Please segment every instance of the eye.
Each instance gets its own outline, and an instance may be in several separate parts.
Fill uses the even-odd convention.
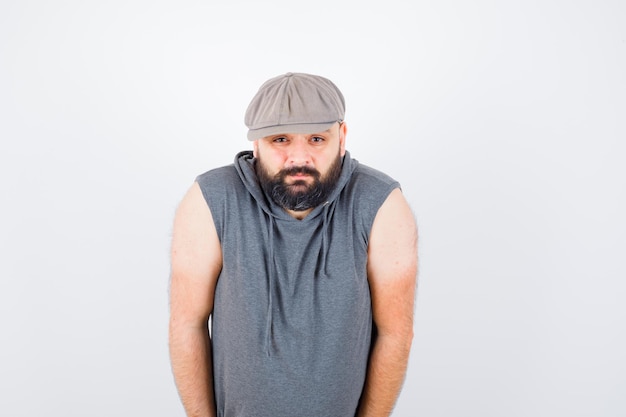
[[[272,139],[272,142],[277,143],[283,143],[287,141],[287,138],[282,136],[280,136]]]
[[[325,138],[324,138],[320,136],[314,136],[310,138],[311,142],[319,144],[325,141]]]

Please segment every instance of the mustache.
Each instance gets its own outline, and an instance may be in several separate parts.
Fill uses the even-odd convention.
[[[279,177],[283,178],[288,175],[294,175],[301,174],[310,175],[316,178],[320,178],[320,173],[314,168],[307,166],[296,166],[287,168],[281,170],[278,175]]]

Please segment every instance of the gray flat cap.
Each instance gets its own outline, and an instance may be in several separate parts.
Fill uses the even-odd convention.
[[[271,135],[286,133],[315,133],[327,130],[335,123],[343,120],[345,113],[345,102],[342,94],[335,84],[323,77],[304,73],[288,73],[268,80],[263,84],[248,106],[245,116],[245,123],[249,130],[247,136],[252,141]]]

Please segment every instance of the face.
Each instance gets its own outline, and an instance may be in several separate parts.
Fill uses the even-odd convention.
[[[311,209],[324,202],[332,190],[341,172],[341,166],[342,158],[345,154],[345,137],[347,130],[345,123],[336,123],[328,131],[312,134],[285,134],[269,136],[254,142],[254,155],[257,159],[257,174],[261,185],[267,194],[278,204],[287,210],[304,211]]]

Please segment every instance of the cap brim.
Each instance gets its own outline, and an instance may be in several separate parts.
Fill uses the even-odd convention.
[[[304,134],[321,133],[331,128],[337,121],[332,122],[308,124],[299,124],[283,125],[271,126],[258,129],[249,129],[247,136],[248,140],[253,141],[263,138],[267,136],[282,134]]]

